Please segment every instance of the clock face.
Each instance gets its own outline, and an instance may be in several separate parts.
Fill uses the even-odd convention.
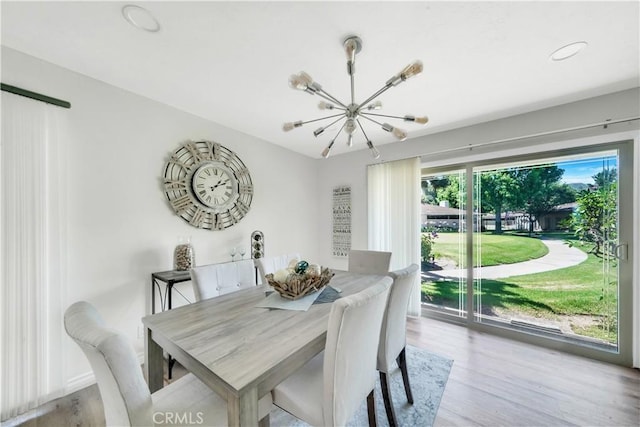
[[[253,195],[253,186],[248,169],[234,152],[217,143],[209,141],[187,141],[171,154],[164,168],[164,189],[165,195],[175,213],[195,227],[216,230],[220,230],[230,227],[238,222],[248,213]]]
[[[219,164],[213,163],[206,163],[199,167],[194,174],[192,180],[192,187],[196,196],[201,203],[217,212],[223,212],[238,195],[237,184],[233,177],[233,173],[227,170]]]

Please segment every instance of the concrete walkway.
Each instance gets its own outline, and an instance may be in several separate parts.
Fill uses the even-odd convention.
[[[485,279],[497,279],[543,272],[555,270],[573,266],[584,262],[587,258],[587,254],[576,248],[570,247],[561,240],[544,240],[543,238],[542,242],[548,247],[549,251],[547,255],[536,259],[519,263],[501,265],[477,268],[474,268],[474,277]],[[434,279],[439,279],[456,280],[461,277],[466,277],[466,269],[445,269],[443,270],[434,270],[423,272],[422,277]]]

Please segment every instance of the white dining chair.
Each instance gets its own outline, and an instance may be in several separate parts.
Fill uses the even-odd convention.
[[[376,356],[381,324],[392,279],[386,276],[372,286],[356,294],[340,298],[333,303],[329,317],[325,350],[319,354],[273,389],[273,403],[298,418],[314,426],[344,426],[366,398],[370,425],[376,426],[374,389],[376,381]]]
[[[300,254],[295,253],[291,253],[291,254],[255,259],[255,265],[258,269],[259,275],[259,284],[267,284],[266,274],[271,274],[277,271],[288,267],[288,266],[292,259],[301,260]]]
[[[70,306],[66,311],[64,317],[65,328],[68,334],[82,349],[89,361],[97,381],[104,407],[105,417],[107,426],[145,426],[187,424],[191,423],[210,426],[227,426],[227,405],[225,401],[192,374],[188,374],[152,394],[146,383],[136,355],[127,337],[105,326],[102,318],[95,308],[87,302],[81,301]],[[263,423],[268,423],[268,416],[272,406],[271,394],[266,394],[259,402],[259,415]]]
[[[196,301],[212,298],[232,292],[251,287],[256,285],[256,273],[253,260],[249,259],[239,261],[207,265],[195,267],[190,270],[191,280]]]
[[[391,252],[364,250],[350,250],[348,257],[348,271],[353,273],[374,274],[378,274],[385,275],[389,272],[391,256]]]
[[[395,366],[395,361],[400,369],[408,402],[413,405],[413,400],[407,368],[406,357],[406,321],[408,304],[412,288],[416,284],[419,268],[417,264],[413,264],[403,269],[394,271],[388,274],[393,280],[381,328],[377,362],[377,368],[379,372],[382,393],[386,412],[390,427],[398,426],[390,390],[390,375]]]

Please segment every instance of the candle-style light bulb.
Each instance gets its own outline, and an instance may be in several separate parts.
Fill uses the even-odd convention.
[[[423,63],[419,60],[417,60],[412,63],[406,66],[401,72],[402,80],[406,80],[411,77],[415,76],[423,71]]]
[[[288,82],[290,87],[294,89],[301,90],[306,90],[314,84],[313,80],[311,76],[302,70],[299,74],[294,74],[290,76]]]
[[[319,127],[321,128],[316,129],[313,133],[315,137],[316,137],[323,133],[325,129],[324,127]]]
[[[328,144],[328,146],[321,152],[322,157],[327,158],[329,157],[331,150],[332,147],[335,141],[335,139]]]
[[[370,104],[366,107],[369,110],[379,110],[382,108],[382,104],[379,100],[375,102]]]
[[[418,60],[408,65],[399,73],[390,78],[386,83],[387,86],[396,86],[406,80],[422,72],[423,70],[423,65],[421,61]]]
[[[402,141],[406,139],[407,137],[407,133],[404,129],[396,128],[391,125],[387,123],[382,123],[382,128],[386,131],[391,133],[398,139]]]
[[[410,116],[412,115],[408,115],[404,116],[404,118],[405,121],[409,121],[424,125],[425,124],[427,123],[429,119],[428,118],[427,116],[420,117]]]
[[[288,122],[283,124],[283,131],[285,131],[285,132],[293,130],[295,128],[302,126],[302,121],[298,121],[294,122]]]
[[[378,159],[380,157],[380,153],[370,140],[368,140],[367,143],[368,148],[371,150],[371,153],[374,159]]]
[[[355,61],[356,53],[360,50],[361,46],[361,42],[359,38],[354,36],[355,37],[350,37],[344,41],[344,45],[345,51],[347,58],[347,73],[352,77],[355,72]]]
[[[348,147],[352,147],[353,145],[353,136],[352,134],[348,134],[347,145]]]
[[[318,108],[322,110],[332,110],[335,108],[334,105],[331,104],[324,101],[320,101],[318,105]]]
[[[398,140],[403,141],[407,138],[408,135],[406,131],[402,129],[398,128],[394,128],[392,132],[392,133]]]
[[[356,124],[354,119],[352,118],[348,118],[345,123],[345,127],[344,128],[347,133],[351,135],[356,129]]]

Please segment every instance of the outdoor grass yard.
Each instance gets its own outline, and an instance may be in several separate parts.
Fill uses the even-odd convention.
[[[562,269],[541,273],[510,277],[503,280],[482,280],[481,289],[483,315],[498,316],[502,313],[518,313],[537,318],[559,321],[566,320],[571,323],[571,328],[574,333],[615,343],[617,339],[617,277],[610,277],[607,283],[603,283],[603,264],[601,259],[589,253],[587,260],[578,265]],[[458,282],[448,281],[422,282],[422,301],[447,307],[458,308]],[[579,249],[587,252],[587,248],[577,245]],[[583,318],[591,321],[585,322],[576,322]],[[611,268],[612,274],[615,275],[616,268]],[[523,237],[519,239],[536,240]],[[516,239],[520,237],[510,236]]]
[[[519,236],[510,234],[505,234],[497,235],[489,233],[474,233],[474,246],[480,236],[482,246],[480,265],[485,266],[489,266],[521,262],[541,257],[548,253],[548,249],[539,239]],[[434,255],[436,259],[440,259],[445,258],[453,261],[456,265],[464,267],[464,256],[460,256],[459,238],[464,245],[464,235],[457,233],[438,233],[438,237],[434,238],[433,249]],[[478,265],[477,261],[474,261],[474,267]]]

